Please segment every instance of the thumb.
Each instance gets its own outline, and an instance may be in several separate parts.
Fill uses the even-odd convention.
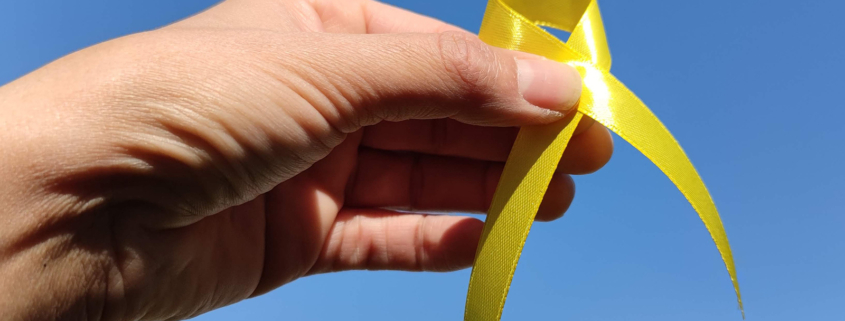
[[[304,69],[297,73],[332,102],[334,110],[322,113],[339,128],[347,132],[384,120],[395,121],[414,119],[452,118],[469,124],[495,126],[517,126],[552,122],[561,118],[576,105],[581,93],[581,77],[573,67],[537,56],[493,47],[484,43],[474,35],[457,30],[436,34],[327,35],[317,41],[326,41],[321,45],[311,46],[321,49],[320,53],[309,55],[306,61],[291,68]]]

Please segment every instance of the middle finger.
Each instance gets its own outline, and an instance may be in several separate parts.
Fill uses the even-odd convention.
[[[520,129],[513,127],[485,127],[469,125],[450,119],[439,119],[437,120],[414,120],[399,122],[384,122],[365,128],[361,145],[372,148],[393,151],[405,151],[444,156],[450,156],[488,161],[505,162]],[[606,164],[612,154],[613,146],[610,134],[607,129],[584,116],[562,157],[558,170],[568,174],[584,174],[593,172]]]

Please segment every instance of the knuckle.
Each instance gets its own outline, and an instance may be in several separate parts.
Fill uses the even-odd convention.
[[[469,33],[457,31],[448,31],[437,35],[437,44],[441,60],[448,75],[455,81],[463,85],[470,92],[484,91],[493,80],[496,73],[497,59],[496,55],[491,48],[477,37]]]

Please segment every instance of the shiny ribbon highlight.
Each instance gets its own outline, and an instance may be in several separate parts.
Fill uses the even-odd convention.
[[[742,303],[731,251],[721,220],[707,189],[686,155],[671,134],[641,101],[609,72],[611,59],[598,6],[595,0],[489,0],[479,36],[482,40],[494,46],[531,53],[574,66],[582,75],[584,87],[577,113],[565,120],[550,125],[526,127],[521,129],[507,161],[488,214],[480,241],[469,284],[465,315],[467,321],[500,320],[509,287],[524,243],[552,176],[574,130],[583,115],[592,118],[625,139],[653,162],[680,190],[696,211],[713,239],[730,275],[741,312]],[[565,44],[544,30],[540,26],[550,27],[570,32],[570,39]]]

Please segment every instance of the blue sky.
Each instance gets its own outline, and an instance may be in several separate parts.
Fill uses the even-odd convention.
[[[614,63],[612,71],[650,106],[684,147],[707,184],[719,208],[733,248],[748,320],[845,320],[845,135],[845,102],[845,41],[845,4],[838,1],[710,1],[604,0],[600,1]],[[616,136],[616,153],[606,168],[594,175],[575,177],[579,188],[573,206],[562,220],[535,225],[525,247],[504,312],[503,320],[741,320],[728,276],[702,223],[674,186],[638,152]],[[300,279],[269,294],[203,315],[195,320],[455,320],[461,319],[469,270],[450,273],[346,272]],[[0,84],[6,83],[62,55],[111,38],[162,26],[213,5],[214,0],[182,0],[114,1],[0,0]],[[394,4],[476,31],[484,11],[485,1],[390,0]]]

